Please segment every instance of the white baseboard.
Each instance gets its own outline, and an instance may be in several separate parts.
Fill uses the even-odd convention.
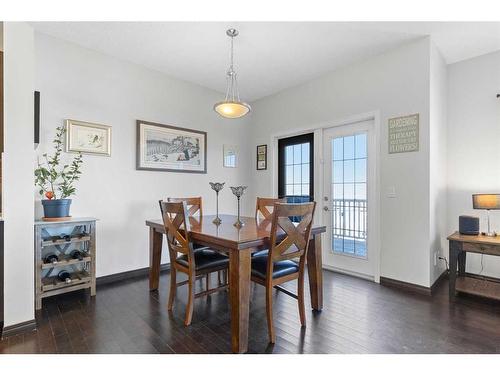
[[[343,274],[356,277],[370,281],[380,283],[376,281],[374,276],[356,272],[351,271],[334,267],[333,266],[323,265],[323,269]]]

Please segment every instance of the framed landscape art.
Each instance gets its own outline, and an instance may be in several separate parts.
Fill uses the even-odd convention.
[[[207,173],[207,134],[206,132],[150,122],[137,120],[137,162],[136,169],[141,170],[166,171],[170,172]]]
[[[107,156],[111,156],[111,126],[67,119],[66,122],[66,152],[80,152],[86,154],[91,154]]]

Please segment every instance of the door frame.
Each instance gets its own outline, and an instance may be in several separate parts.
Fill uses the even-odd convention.
[[[301,135],[289,137],[281,138],[278,139],[278,193],[278,198],[286,196],[286,191],[285,171],[279,172],[279,165],[284,162],[285,156],[282,152],[282,161],[279,156],[280,150],[280,140],[288,140],[293,137],[295,142],[291,144],[297,144],[296,142],[307,143],[311,144],[309,155],[310,160],[309,164],[313,164],[313,168],[310,168],[309,175],[309,183],[310,187],[309,192],[309,197],[314,197],[315,190],[314,171],[314,132],[310,132]],[[285,183],[284,189],[280,189],[280,182]]]
[[[278,195],[278,139],[314,132],[314,195],[317,199],[324,196],[324,175],[323,134],[326,129],[371,120],[374,124],[374,132],[375,152],[373,165],[375,169],[375,179],[372,187],[374,190],[374,202],[371,204],[375,211],[374,218],[371,248],[370,252],[374,258],[374,277],[369,279],[377,283],[380,283],[380,220],[381,216],[380,205],[380,159],[382,146],[380,143],[381,137],[380,114],[380,110],[376,110],[351,116],[345,118],[302,126],[290,131],[273,133],[270,137],[271,153],[272,160],[270,164],[271,180],[271,191],[274,197]],[[317,209],[314,216],[314,222],[323,225],[323,217],[321,209]],[[366,278],[366,276],[330,267],[323,265],[323,268],[330,270]]]

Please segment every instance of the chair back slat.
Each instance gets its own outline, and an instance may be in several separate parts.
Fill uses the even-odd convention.
[[[190,259],[193,254],[193,248],[191,243],[189,240],[189,219],[187,213],[188,211],[186,201],[174,202],[167,202],[159,200],[159,202],[166,233],[171,263],[177,259],[177,253],[186,254]]]
[[[259,216],[259,212],[265,220],[269,220],[272,218],[272,214],[274,209],[274,204],[277,203],[284,203],[287,201],[283,198],[267,198],[257,197],[256,202],[255,218],[257,219]]]
[[[201,196],[199,197],[175,198],[167,198],[168,203],[169,202],[175,203],[182,202],[186,202],[187,208],[187,214],[189,217],[194,216],[198,211],[201,218],[202,214],[202,198]]]
[[[302,263],[307,253],[316,202],[310,202],[308,203],[295,204],[279,203],[275,203],[273,212],[270,242],[271,240],[270,256],[273,262],[290,259],[299,258]],[[290,219],[290,217],[301,217],[300,221],[296,226]],[[284,238],[278,242],[277,239],[284,235]]]

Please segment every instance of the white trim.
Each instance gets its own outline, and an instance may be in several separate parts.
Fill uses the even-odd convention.
[[[350,271],[343,269],[337,268],[333,266],[323,265],[323,269],[326,270],[346,275],[352,276],[366,280],[379,283],[376,281],[374,276],[368,275],[361,273]]]
[[[375,178],[375,185],[374,204],[378,217],[376,217],[374,225],[374,233],[372,234],[374,262],[374,276],[368,278],[378,283],[380,282],[380,178],[380,142],[381,136],[380,119],[381,115],[379,110],[374,110],[340,119],[307,125],[293,130],[274,133],[270,135],[270,143],[271,147],[270,154],[272,159],[270,164],[271,186],[271,191],[273,196],[277,196],[278,192],[277,180],[278,160],[278,139],[314,132],[314,179],[315,189],[314,193],[316,198],[323,196],[323,131],[328,128],[346,125],[369,120],[373,120],[374,126],[374,138],[375,147],[374,164],[376,169]],[[317,209],[315,217],[315,223],[323,224],[321,209]],[[361,273],[358,277],[362,277]]]

